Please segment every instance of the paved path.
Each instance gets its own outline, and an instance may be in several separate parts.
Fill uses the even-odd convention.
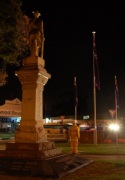
[[[103,159],[108,160],[121,160],[125,161],[125,155],[95,155],[81,154],[80,152],[80,157],[81,155],[84,159],[85,158],[96,161],[97,160],[105,160]]]

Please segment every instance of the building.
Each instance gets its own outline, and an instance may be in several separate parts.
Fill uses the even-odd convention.
[[[18,99],[17,98],[13,100],[6,100],[4,105],[0,106],[0,129],[10,130],[14,131],[17,127],[20,122],[21,118],[21,108],[22,102]]]

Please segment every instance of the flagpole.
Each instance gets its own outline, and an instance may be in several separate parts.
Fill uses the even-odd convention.
[[[75,120],[77,120],[77,106],[75,104]]]
[[[115,93],[115,104],[116,116],[116,124],[117,122],[117,105],[118,107],[117,103],[118,105],[117,98],[117,89],[116,91],[117,85],[117,79],[115,75],[115,86],[116,84]]]
[[[116,124],[117,126],[117,121],[118,107],[118,102],[117,97],[118,99],[117,95],[118,91],[117,93],[118,89],[117,82],[117,77],[115,75],[115,105],[116,119]],[[116,131],[116,145],[118,148],[118,131]]]
[[[76,77],[74,77],[74,81],[75,93],[75,120],[77,120],[77,107],[78,103],[77,92],[76,79]]]
[[[93,94],[94,108],[94,144],[97,145],[97,130],[96,115],[96,86],[95,71],[95,61],[94,63],[95,59],[95,54],[94,50],[95,44],[95,33],[97,32],[94,31],[92,32],[93,36]]]

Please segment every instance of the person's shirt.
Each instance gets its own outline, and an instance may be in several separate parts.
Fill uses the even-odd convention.
[[[72,139],[76,139],[80,138],[80,136],[79,127],[75,124],[74,124],[70,127],[69,132],[69,137]]]

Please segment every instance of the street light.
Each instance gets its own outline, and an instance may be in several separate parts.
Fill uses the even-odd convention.
[[[116,124],[111,124],[109,125],[109,129],[115,131],[116,133],[116,144],[118,148],[118,132],[120,128],[120,126],[119,125],[115,123]]]
[[[110,124],[109,127],[110,130],[118,131],[120,128],[118,124]]]

